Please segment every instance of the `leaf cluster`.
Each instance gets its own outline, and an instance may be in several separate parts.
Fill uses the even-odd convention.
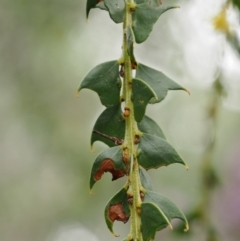
[[[134,43],[141,43],[146,40],[153,28],[154,24],[161,15],[168,10],[177,7],[170,7],[162,8],[157,0],[135,0],[135,2],[131,2],[130,9],[132,13],[132,22],[131,26],[127,25],[125,31],[127,42],[127,52],[131,62],[132,69],[136,70],[131,82],[131,100],[133,104],[134,112],[134,122],[132,128],[135,134],[134,144],[136,147],[136,160],[139,167],[140,187],[141,204],[139,214],[141,221],[141,230],[143,241],[146,241],[154,239],[156,232],[168,226],[171,226],[171,219],[178,218],[184,221],[187,230],[188,224],[184,215],[172,201],[162,195],[153,192],[151,181],[146,170],[154,169],[176,163],[182,164],[187,166],[178,153],[167,141],[163,132],[156,122],[149,117],[145,115],[146,109],[149,104],[155,104],[161,102],[166,96],[169,90],[186,90],[163,73],[157,70],[136,61],[134,54]],[[113,60],[98,65],[91,70],[84,78],[79,87],[78,91],[85,89],[90,89],[97,93],[101,102],[105,109],[98,118],[93,128],[91,139],[91,146],[97,141],[105,143],[109,148],[101,152],[94,161],[90,177],[90,189],[92,189],[96,182],[101,179],[102,175],[106,172],[111,172],[113,181],[130,175],[131,161],[129,150],[125,144],[128,109],[122,107],[125,100],[124,77],[124,60]],[[132,196],[129,191],[130,182],[127,182],[125,186],[107,203],[105,210],[105,219],[109,229],[113,234],[113,222],[118,221],[127,222],[131,215]],[[119,23],[124,21],[126,4],[124,0],[88,0],[86,10],[87,18],[91,9],[98,8],[107,11],[114,22]],[[126,240],[131,240],[130,236]]]

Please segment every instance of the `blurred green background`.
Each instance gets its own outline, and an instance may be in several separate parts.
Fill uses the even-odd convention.
[[[100,143],[95,143],[94,152],[90,152],[90,135],[96,119],[104,109],[95,93],[84,89],[77,99],[75,94],[81,80],[90,69],[102,62],[119,58],[121,53],[121,36],[122,26],[114,24],[105,11],[92,10],[87,24],[85,14],[85,1],[81,0],[0,0],[0,158],[0,241],[75,241],[80,240],[99,241],[122,240],[128,232],[128,224],[115,223],[116,233],[121,234],[120,238],[114,238],[105,225],[103,211],[106,203],[120,188],[126,180],[110,181],[110,175],[106,174],[93,190],[94,196],[89,195],[88,182],[92,164],[98,152],[107,147]],[[147,114],[161,126],[168,140],[178,151],[191,168],[187,172],[182,166],[176,165],[149,171],[156,191],[168,196],[186,213],[197,205],[201,198],[201,161],[215,132],[214,147],[211,154],[212,162],[220,181],[218,187],[212,190],[210,206],[206,209],[221,241],[240,241],[240,63],[238,53],[227,41],[225,35],[216,31],[211,21],[220,11],[224,1],[209,0],[175,1],[165,0],[164,5],[178,4],[182,7],[177,10],[172,10],[163,15],[157,23],[149,39],[144,43],[135,47],[137,60],[160,70],[188,89],[191,95],[178,91],[170,92],[165,100],[159,105],[149,106]],[[183,240],[206,241],[204,226],[198,221],[191,223],[191,233],[179,236],[175,233],[170,234],[168,229],[158,234],[156,240]],[[213,103],[214,92],[212,85],[216,78],[220,79],[226,94],[219,98],[218,104]],[[239,36],[239,13],[235,8],[231,8],[228,13],[231,28],[236,29]],[[212,104],[218,112],[214,122],[208,115],[208,109]]]

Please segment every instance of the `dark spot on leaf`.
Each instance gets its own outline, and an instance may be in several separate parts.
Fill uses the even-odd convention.
[[[114,168],[114,164],[112,160],[111,159],[107,159],[103,161],[100,167],[96,173],[95,173],[94,177],[95,181],[100,180],[102,176],[104,173],[105,172],[110,172],[112,175],[112,181],[113,181],[124,176],[125,174],[126,173],[122,170],[115,170]]]
[[[126,223],[128,221],[129,217],[127,217],[123,209],[123,204],[121,203],[117,203],[119,204],[111,205],[109,208],[108,213],[109,219],[113,222],[117,220],[118,221],[123,221],[121,222]]]

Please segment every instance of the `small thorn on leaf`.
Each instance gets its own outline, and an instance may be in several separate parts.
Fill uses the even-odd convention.
[[[79,92],[81,91],[77,90],[76,94],[76,98],[79,98]]]
[[[92,190],[91,188],[89,193],[92,197],[94,195]]]
[[[189,170],[189,168],[187,164],[183,165],[185,166],[186,170]]]
[[[185,89],[183,90],[185,91],[190,95],[191,95],[189,90]]]
[[[90,149],[93,154],[95,151],[93,147],[93,145],[91,145]]]
[[[186,227],[184,230],[184,232],[187,232],[189,230],[189,226],[187,222]]]

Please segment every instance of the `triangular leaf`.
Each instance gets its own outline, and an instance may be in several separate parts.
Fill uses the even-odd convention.
[[[157,205],[159,208],[164,214],[168,219],[170,221],[175,218],[181,219],[181,220],[185,222],[185,228],[188,229],[188,224],[187,220],[185,216],[182,212],[171,200],[164,196],[158,193],[151,191],[147,191],[145,194],[144,198],[144,202],[151,202]]]
[[[134,51],[133,51],[135,39],[134,34],[132,28],[128,27],[126,29],[127,42],[127,46],[129,57],[130,55],[131,62],[134,68],[136,68],[137,64],[134,54]]]
[[[119,23],[123,22],[125,6],[125,1],[123,0],[104,0],[104,2],[109,12],[110,16],[115,23]]]
[[[152,183],[150,177],[145,169],[141,168],[140,168],[139,172],[141,183],[144,188],[144,189],[149,190],[153,190],[152,185]]]
[[[97,181],[101,179],[102,175],[106,172],[110,172],[112,175],[112,180],[115,180],[122,177],[126,174],[126,169],[125,165],[123,161],[123,155],[122,150],[119,145],[115,147],[109,148],[103,151],[98,155],[93,164],[90,179],[90,189],[93,189],[92,188],[96,182]]]
[[[153,135],[160,137],[164,139],[166,139],[164,134],[163,132],[156,122],[147,116],[145,115],[141,122],[139,124],[138,122],[138,127],[141,132]]]
[[[162,14],[168,10],[177,7],[171,7],[163,8],[151,6],[149,3],[143,3],[141,4],[137,4],[135,9],[133,13],[133,29],[135,37],[135,39],[137,43],[141,43],[145,41],[147,39],[153,28],[153,26],[160,16]]]
[[[172,219],[177,218],[182,220],[185,224],[185,230],[188,230],[188,224],[187,220],[185,216],[179,208],[170,200],[166,197],[157,193],[150,191],[145,192],[144,201],[142,204],[141,218],[142,222],[142,227],[143,241],[146,241],[154,239],[156,232],[161,230],[168,226],[172,227],[170,223]]]
[[[138,147],[139,149],[138,163],[147,170],[153,168],[158,168],[162,166],[167,166],[171,164],[178,163],[185,165],[187,167],[185,163],[173,147],[165,140],[159,137],[153,135],[147,134],[143,134],[140,138],[140,142]]]
[[[94,128],[92,129],[116,139],[120,140],[124,138],[125,130],[125,121],[122,115],[121,104],[105,109],[98,118],[94,126]],[[91,145],[96,141],[100,141],[106,144],[111,147],[116,145],[117,143],[102,136],[93,132],[91,138]]]
[[[132,81],[132,99],[134,107],[134,116],[136,121],[139,122],[141,121],[145,113],[146,107],[150,99],[154,97],[157,98],[156,94],[152,88],[145,82],[143,80],[134,78]]]
[[[86,14],[87,18],[88,18],[90,10],[94,8],[98,8],[103,10],[107,10],[105,6],[104,7],[104,3],[103,0],[87,0],[86,10]]]
[[[128,201],[127,190],[126,188],[122,188],[115,196],[113,196],[107,204],[105,208],[105,220],[108,227],[111,232],[116,236],[113,231],[113,225],[114,221],[121,221],[125,223],[128,221],[130,215],[130,211],[128,205]]]
[[[148,85],[152,87],[156,93],[157,95],[157,100],[156,98],[152,98],[149,103],[153,104],[161,101],[166,97],[168,90],[187,90],[169,78],[161,72],[156,70],[152,68],[139,63],[136,72],[136,78],[138,78],[144,80]]]
[[[116,61],[111,61],[100,64],[93,68],[86,76],[83,80],[78,90],[79,91],[85,88],[90,89],[94,91],[99,95],[101,102],[104,106],[109,107],[120,103],[120,97],[121,81],[119,75],[119,65],[117,61],[115,60]]]

